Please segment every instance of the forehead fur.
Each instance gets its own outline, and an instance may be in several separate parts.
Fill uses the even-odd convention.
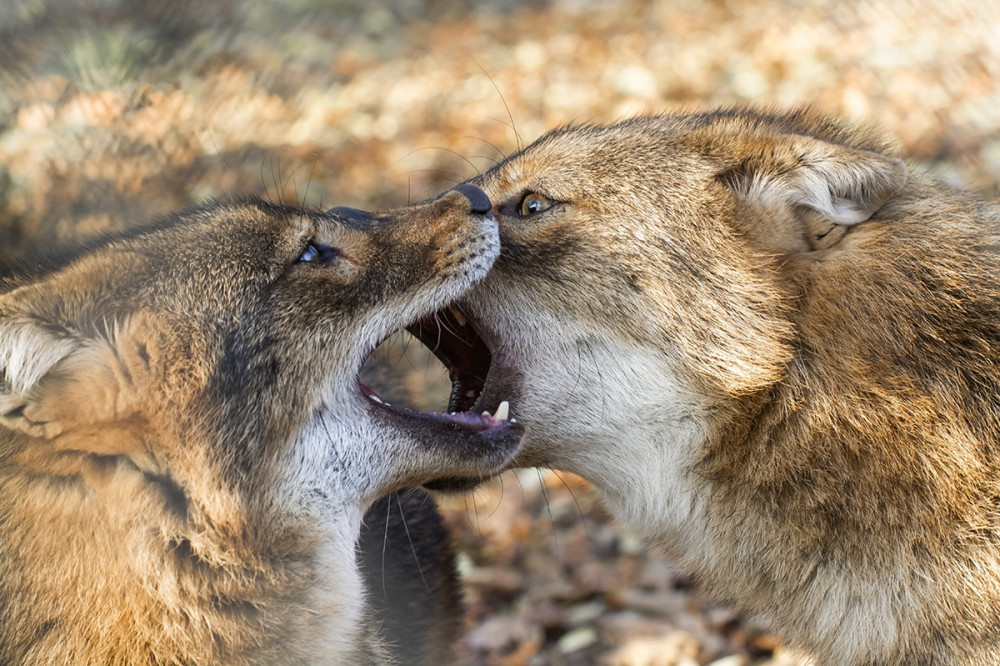
[[[812,241],[826,236],[832,226],[855,224],[868,218],[906,179],[902,163],[883,155],[890,145],[875,133],[831,120],[805,109],[781,115],[760,110],[732,109],[695,114],[637,117],[609,126],[568,126],[554,130],[478,179],[500,210],[514,210],[527,192],[537,192],[562,205],[530,222],[502,225],[507,257],[497,264],[495,273],[507,270],[537,287],[530,298],[547,302],[541,311],[557,311],[562,320],[572,315],[606,328],[607,312],[632,312],[634,302],[644,304],[621,332],[623,337],[662,341],[662,348],[681,348],[701,375],[736,392],[773,382],[788,354],[789,323],[785,314],[791,299],[776,257],[817,248]],[[585,282],[588,298],[567,297]]]
[[[225,238],[235,228],[276,229],[275,220],[290,220],[299,215],[303,226],[307,223],[300,211],[258,200],[251,199],[246,201],[223,201],[205,204],[198,208],[141,224],[137,224],[113,233],[102,234],[43,252],[33,252],[14,258],[10,263],[0,266],[0,293],[4,293],[24,284],[36,283],[65,269],[84,258],[99,255],[105,252],[131,248],[142,248],[148,257],[163,256],[152,249],[161,246],[169,249],[172,258],[179,252],[207,254],[214,251],[217,258],[223,258],[239,244]],[[214,248],[203,242],[211,235],[218,244]],[[192,229],[201,226],[203,234],[192,234]],[[223,218],[227,221],[224,228],[218,224]],[[262,250],[267,243],[261,243]]]
[[[661,115],[639,116],[611,125],[569,125],[550,131],[528,147],[512,155],[494,169],[512,184],[531,175],[532,167],[542,164],[550,171],[582,166],[593,168],[604,161],[609,169],[622,166],[622,161],[629,163],[657,163],[686,149],[701,155],[723,156],[740,151],[734,139],[752,137],[798,136],[815,138],[853,148],[881,153],[895,153],[895,145],[883,135],[865,126],[851,124],[804,108],[788,113],[769,112],[763,110],[735,108],[685,115]]]

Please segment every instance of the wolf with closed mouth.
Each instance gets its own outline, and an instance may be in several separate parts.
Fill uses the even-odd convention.
[[[527,433],[517,464],[549,466],[578,473],[594,484],[617,515],[665,549],[710,591],[771,622],[824,665],[1000,664],[1000,210],[995,203],[915,177],[877,134],[807,111],[779,113],[731,109],[701,113],[642,117],[609,126],[571,127],[553,131],[472,181],[489,195],[500,225],[502,253],[487,279],[442,314],[440,354],[455,371],[454,406],[479,410],[509,399]],[[427,320],[425,337],[439,335],[433,320]]]
[[[521,426],[487,416],[423,414],[385,405],[357,380],[362,361],[383,338],[455,300],[486,274],[500,248],[487,197],[473,186],[461,186],[431,202],[378,215],[341,207],[322,213],[252,201],[214,204],[47,258],[32,258],[0,276],[0,662],[7,664],[346,664],[392,662],[378,622],[370,616],[355,550],[365,509],[375,500],[402,488],[431,482],[472,483],[500,471],[518,447]]]

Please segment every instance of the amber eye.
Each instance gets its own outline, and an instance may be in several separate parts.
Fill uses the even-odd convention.
[[[554,205],[553,201],[542,195],[537,193],[527,193],[521,201],[519,208],[519,212],[520,216],[525,217],[539,213],[548,209]]]

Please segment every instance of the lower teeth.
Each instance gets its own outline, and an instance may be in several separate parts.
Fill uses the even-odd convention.
[[[493,418],[503,421],[509,418],[509,401],[502,401],[499,405],[496,411],[493,415]]]

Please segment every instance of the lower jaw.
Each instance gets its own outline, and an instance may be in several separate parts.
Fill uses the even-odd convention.
[[[470,491],[494,477],[489,478],[480,480],[464,479],[459,478],[451,479],[439,479],[430,483],[424,484],[424,488],[435,492],[452,493],[465,493]]]
[[[518,419],[518,409],[521,402],[521,390],[524,375],[520,370],[495,364],[490,369],[484,386],[476,400],[473,409],[476,413],[488,412],[493,415],[503,402],[508,402],[510,410],[508,414],[510,418]]]

